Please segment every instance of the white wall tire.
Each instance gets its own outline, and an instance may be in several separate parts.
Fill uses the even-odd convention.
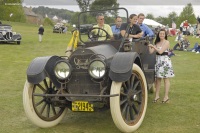
[[[52,127],[56,125],[62,120],[65,115],[67,111],[67,109],[65,108],[61,110],[59,107],[55,107],[52,105],[47,104],[47,108],[45,107],[46,111],[45,109],[44,112],[48,112],[48,108],[50,109],[49,112],[49,113],[44,114],[47,116],[43,116],[43,113],[41,113],[41,117],[38,112],[42,110],[37,110],[37,105],[36,101],[42,98],[43,99],[43,97],[35,98],[33,95],[34,91],[36,90],[35,87],[37,85],[32,84],[27,81],[26,81],[24,86],[23,95],[23,104],[25,112],[26,115],[31,122],[39,127],[44,128]],[[38,101],[38,109],[40,105]],[[46,103],[43,101],[42,104]],[[51,85],[52,87],[52,83],[51,81]],[[49,116],[46,115],[49,114]],[[42,84],[41,86],[43,86]]]
[[[117,82],[113,81],[112,83],[111,90],[110,94],[119,94],[119,96],[113,97],[110,98],[110,108],[112,117],[115,124],[120,131],[130,133],[128,132],[133,132],[138,129],[142,122],[146,113],[148,93],[147,90],[147,85],[145,77],[143,72],[139,66],[135,64],[133,64],[132,70],[132,74],[131,78],[127,81],[122,83],[123,82]],[[132,87],[128,87],[128,83],[130,86]],[[136,87],[135,89],[133,88]]]

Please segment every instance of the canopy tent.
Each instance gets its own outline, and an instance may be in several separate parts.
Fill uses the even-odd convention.
[[[153,20],[149,19],[144,19],[143,23],[147,25],[155,27],[159,26],[162,27],[163,26],[164,28],[164,25],[157,22]]]

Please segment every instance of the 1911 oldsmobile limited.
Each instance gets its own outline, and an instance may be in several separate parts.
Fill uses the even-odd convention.
[[[154,76],[155,54],[149,54],[147,45],[151,39],[147,37],[134,40],[130,42],[126,41],[126,37],[121,40],[108,40],[108,34],[105,30],[98,28],[96,29],[106,33],[105,40],[101,41],[96,41],[102,35],[96,34],[94,39],[91,33],[95,28],[89,31],[87,35],[79,36],[81,43],[79,43],[76,49],[69,50],[70,54],[67,56],[57,56],[37,57],[32,61],[27,70],[27,80],[24,87],[23,96],[23,103],[26,115],[34,124],[40,127],[45,128],[51,127],[57,125],[63,118],[67,112],[68,109],[74,111],[96,111],[99,109],[110,109],[113,120],[118,129],[124,132],[132,132],[138,129],[144,118],[147,106],[148,90],[152,87],[154,80]],[[94,11],[89,11],[79,13],[79,21],[81,21],[81,17],[84,13],[93,15]],[[124,8],[114,9],[116,10],[124,10],[128,22],[128,11]],[[77,31],[80,28],[80,22],[77,27]],[[105,11],[97,11],[100,12],[104,12],[105,15]],[[94,41],[87,41],[89,40],[94,40]]]

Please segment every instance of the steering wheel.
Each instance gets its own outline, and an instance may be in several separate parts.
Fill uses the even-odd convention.
[[[88,38],[92,41],[98,41],[99,39],[100,38],[104,38],[100,41],[104,41],[108,39],[109,37],[110,39],[110,36],[107,31],[101,28],[97,27],[95,27],[91,28],[88,32]]]

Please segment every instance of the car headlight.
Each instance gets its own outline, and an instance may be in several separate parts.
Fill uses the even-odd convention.
[[[69,77],[71,73],[71,69],[70,64],[67,63],[69,62],[60,61],[62,62],[59,62],[55,65],[54,72],[57,78],[61,80],[64,80]]]
[[[88,70],[90,75],[91,76],[96,79],[100,79],[101,78],[105,75],[106,71],[106,66],[105,62],[104,62],[101,60],[94,60],[90,63],[89,68]]]
[[[2,31],[2,34],[5,35],[6,33],[6,31]]]

